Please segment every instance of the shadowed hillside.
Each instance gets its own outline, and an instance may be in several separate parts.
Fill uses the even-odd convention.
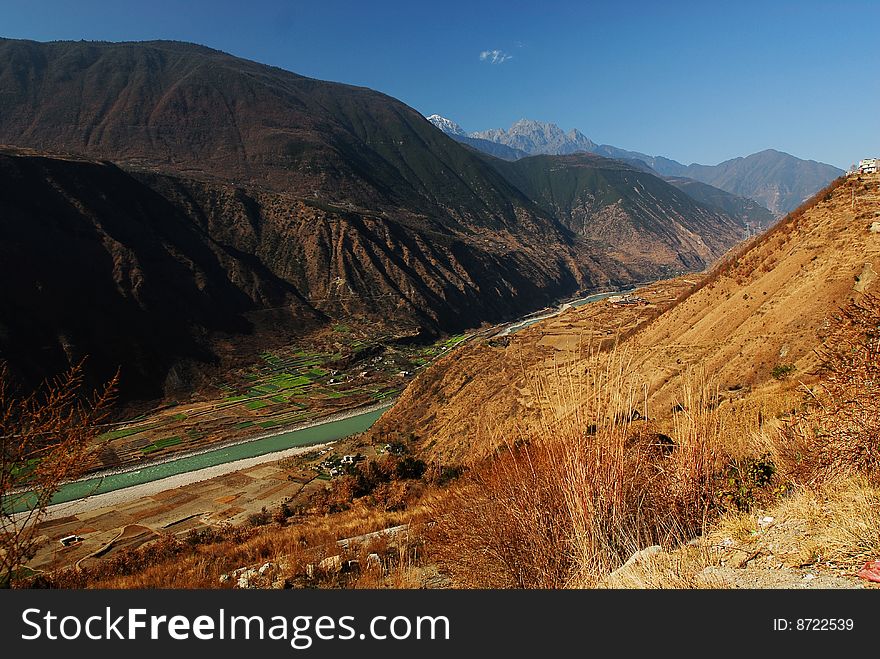
[[[571,256],[546,254],[536,247],[490,251],[449,234],[426,234],[373,214],[353,212],[283,194],[145,173],[131,174],[111,164],[7,153],[0,155],[0,252],[0,275],[9,283],[0,293],[0,355],[31,383],[89,356],[87,371],[100,380],[123,365],[121,388],[124,397],[154,397],[196,384],[191,366],[218,364],[217,342],[237,346],[223,351],[234,360],[322,325],[331,317],[358,318],[400,335],[460,329],[483,319],[499,321],[526,305],[542,306],[555,291],[574,291],[581,283]],[[620,268],[622,278],[633,276]]]

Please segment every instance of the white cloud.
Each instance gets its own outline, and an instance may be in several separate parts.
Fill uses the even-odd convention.
[[[513,56],[497,49],[487,50],[481,52],[479,56],[480,61],[486,61],[492,64],[501,64],[513,58]]]

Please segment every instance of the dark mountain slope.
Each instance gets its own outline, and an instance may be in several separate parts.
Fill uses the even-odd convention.
[[[702,205],[667,182],[637,167],[591,154],[582,153],[568,156],[534,156],[513,162],[493,161],[493,165],[512,183],[578,235],[594,244],[602,246],[627,263],[661,262],[672,271],[706,266],[742,236],[742,226],[719,209]]]
[[[455,331],[474,325],[476,318],[496,321],[515,314],[521,305],[543,305],[555,291],[575,290],[582,282],[584,269],[572,261],[564,243],[558,243],[555,255],[541,247],[518,242],[516,236],[502,230],[491,233],[493,242],[478,236],[464,237],[412,227],[363,209],[345,208],[274,192],[242,189],[165,176],[140,175],[141,180],[177,206],[185,208],[190,220],[214,240],[256,260],[275,275],[296,288],[316,308],[330,316],[359,317],[410,330]]]
[[[6,284],[0,292],[0,353],[29,383],[56,372],[87,355],[94,379],[105,378],[122,364],[124,397],[153,398],[186,384],[194,365],[217,363],[216,341],[231,342],[242,355],[255,353],[271,342],[305,332],[332,317],[360,318],[400,333],[453,331],[474,325],[478,318],[497,322],[588,284],[590,276],[630,278],[634,275],[608,258],[574,264],[560,248],[554,253],[518,243],[504,231],[494,233],[496,245],[413,228],[372,213],[356,212],[279,193],[147,173],[128,173],[111,164],[16,154],[8,150],[0,155],[0,276]]]
[[[159,396],[169,370],[181,360],[216,361],[205,340],[209,332],[248,334],[253,328],[244,313],[259,306],[287,308],[290,319],[306,327],[321,320],[292,286],[211,239],[170,202],[113,165],[1,154],[0,159],[0,279],[0,353],[29,383],[88,357],[89,372],[104,380],[122,364],[124,393],[138,398]]]

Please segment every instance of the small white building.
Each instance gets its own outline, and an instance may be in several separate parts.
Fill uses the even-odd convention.
[[[65,547],[82,542],[83,538],[77,535],[69,535],[62,538],[58,541]]]
[[[872,174],[880,171],[880,159],[876,158],[861,159],[858,166],[859,173],[864,174]]]

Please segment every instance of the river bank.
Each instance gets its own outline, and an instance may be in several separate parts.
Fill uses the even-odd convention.
[[[273,462],[323,448],[330,445],[329,443],[295,447],[250,458],[246,458],[158,479],[105,492],[50,505],[41,519],[42,522],[70,516],[80,515],[104,508],[115,508],[134,499],[153,496],[161,492],[194,484],[267,463]]]
[[[596,293],[580,298],[574,298],[560,303],[555,310],[550,311],[536,312],[540,315],[531,315],[507,325],[502,331],[498,333],[498,336],[507,336],[517,332],[541,321],[556,317],[570,308],[577,307],[618,295],[622,295],[636,290],[637,286],[642,286],[647,284],[638,284],[638,285],[616,291],[612,291]]]

